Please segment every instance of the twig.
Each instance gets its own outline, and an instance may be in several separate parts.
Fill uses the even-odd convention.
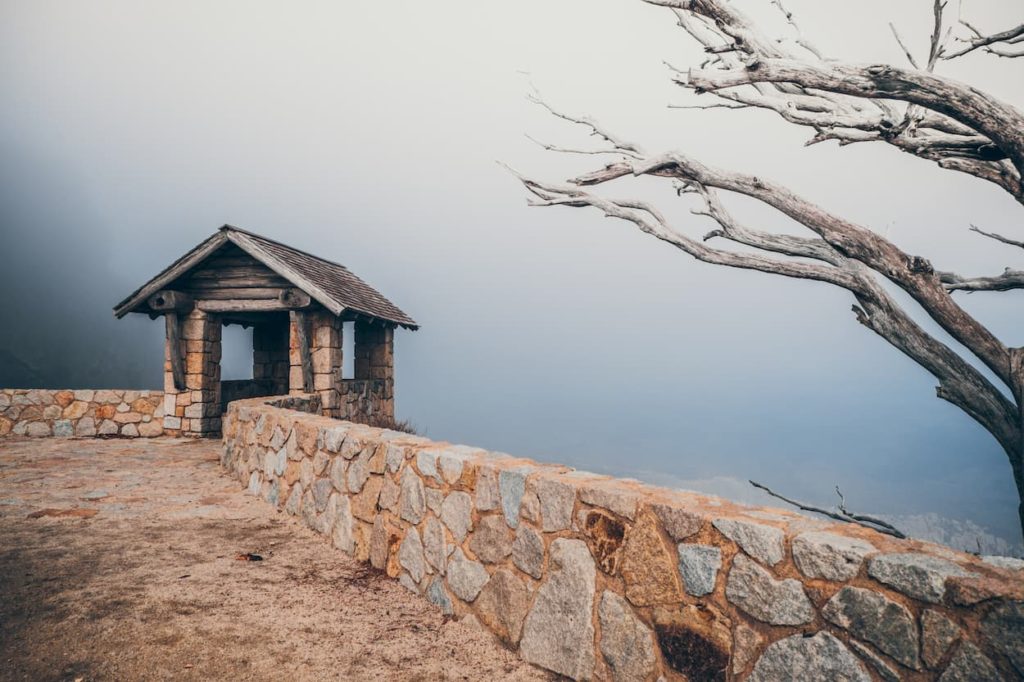
[[[831,511],[791,499],[779,494],[762,484],[749,480],[750,484],[759,489],[763,490],[772,496],[798,508],[805,511],[821,514],[833,519],[862,526],[904,540],[907,536],[890,524],[879,519],[862,515]],[[842,496],[837,487],[837,492]]]

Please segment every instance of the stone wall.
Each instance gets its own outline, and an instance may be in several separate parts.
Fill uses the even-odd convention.
[[[388,425],[394,421],[394,409],[393,382],[385,379],[343,379],[340,385],[340,409],[339,418],[359,423],[375,425]]]
[[[1010,680],[1024,676],[1024,561],[983,559],[922,542],[902,541],[855,526],[822,522],[784,510],[744,507],[716,498],[658,488],[623,480],[283,409],[258,399],[231,404],[225,418],[223,463],[248,489],[328,538],[336,547],[384,571],[449,614],[475,618],[530,662],[574,679],[665,680]]]
[[[0,389],[0,436],[69,437],[154,437],[163,435],[164,397],[162,392],[141,390],[76,390]]]

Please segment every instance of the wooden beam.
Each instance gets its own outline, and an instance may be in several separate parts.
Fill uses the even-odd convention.
[[[194,303],[192,297],[185,293],[179,291],[169,290],[161,290],[152,295],[147,301],[150,308],[156,311],[169,312],[188,312],[192,310]]]
[[[180,320],[176,312],[170,312],[165,315],[166,335],[174,385],[175,389],[180,391],[186,389],[185,372],[184,364],[181,352],[180,335]]]
[[[195,298],[205,300],[223,300],[238,299],[242,300],[249,299],[255,300],[260,299],[278,299],[287,288],[275,287],[261,287],[257,288],[226,288],[202,290],[198,289],[187,289]]]
[[[306,314],[302,311],[295,310],[291,314],[296,326],[296,333],[303,377],[303,391],[310,394],[314,388],[311,354],[308,330],[308,322]]]
[[[290,308],[279,301],[277,298],[272,299],[238,299],[210,300],[200,299],[195,306],[200,310],[214,313],[237,312],[265,312],[286,311]]]
[[[278,298],[281,303],[291,308],[296,309],[307,308],[311,305],[312,301],[311,297],[300,289],[294,288],[289,288],[281,292]]]

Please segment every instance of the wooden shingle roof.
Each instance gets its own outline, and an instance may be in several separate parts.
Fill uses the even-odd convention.
[[[349,311],[412,329],[419,328],[416,322],[372,287],[343,266],[262,236],[230,225],[224,225],[216,233],[174,262],[115,306],[114,311],[118,318],[135,311],[143,312],[149,297],[204,261],[226,244],[232,243],[294,285],[336,315]]]

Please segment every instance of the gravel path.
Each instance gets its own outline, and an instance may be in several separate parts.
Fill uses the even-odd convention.
[[[437,609],[372,569],[345,557],[295,520],[246,495],[218,468],[219,442],[174,440],[6,440],[0,441],[0,680],[321,680],[544,680],[550,677],[524,663],[479,628],[443,617]],[[237,560],[246,552],[263,556],[262,562]]]

